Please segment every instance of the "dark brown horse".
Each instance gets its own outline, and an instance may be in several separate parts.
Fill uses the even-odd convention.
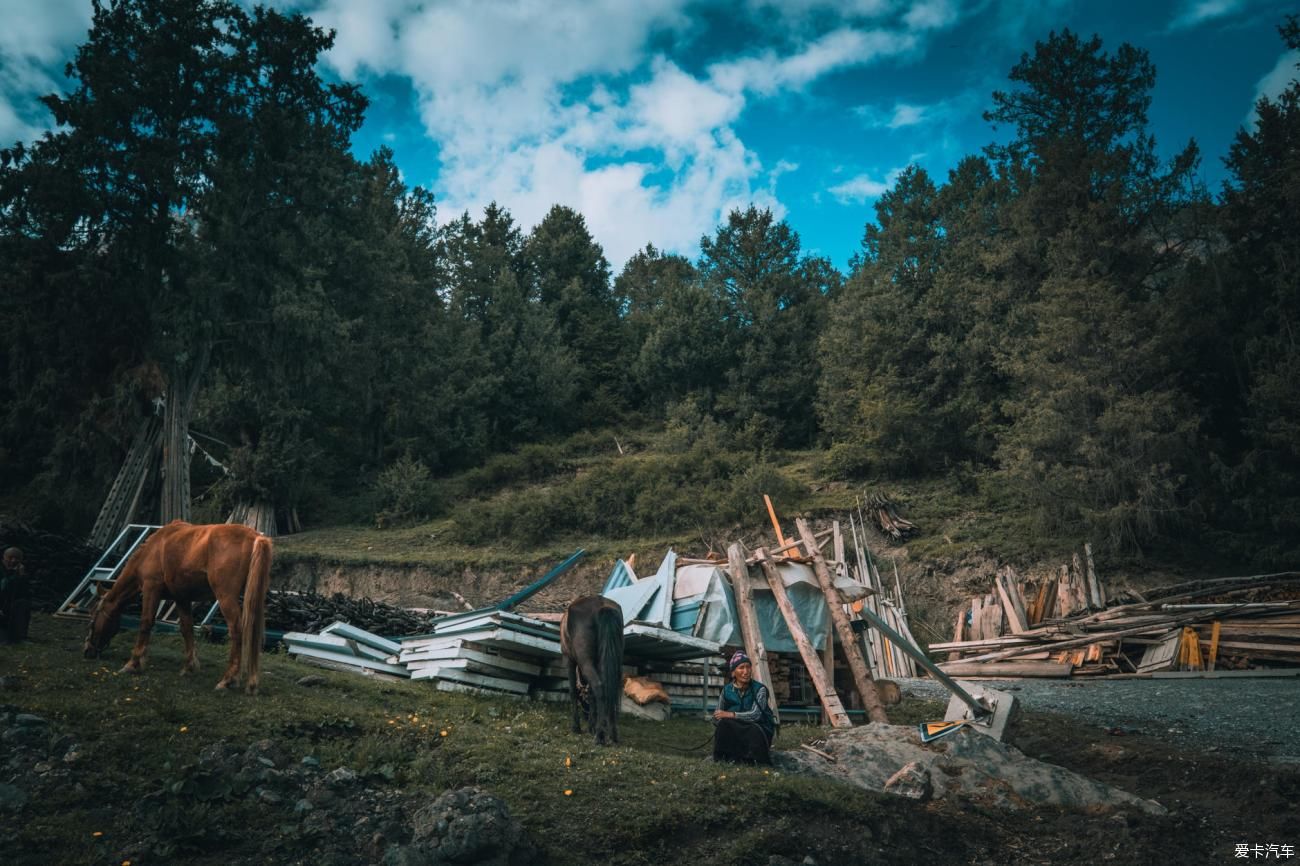
[[[581,734],[581,719],[585,717],[598,746],[619,742],[617,723],[622,694],[623,616],[619,604],[600,596],[587,596],[576,600],[569,605],[561,621],[561,649],[568,663],[570,692],[573,708],[572,731]]]
[[[86,658],[96,658],[119,629],[123,607],[138,593],[142,604],[139,633],[132,654],[122,672],[141,673],[145,664],[151,631],[160,602],[167,600],[176,602],[186,658],[181,671],[183,676],[199,668],[194,640],[192,602],[214,596],[228,625],[230,648],[228,667],[216,687],[223,690],[239,680],[242,656],[246,692],[255,693],[258,687],[259,661],[265,630],[265,607],[272,553],[271,540],[244,525],[193,525],[175,520],[151,535],[129,560],[116,581],[94,609],[84,651]]]

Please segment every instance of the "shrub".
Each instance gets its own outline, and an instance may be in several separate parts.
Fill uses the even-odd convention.
[[[441,510],[442,503],[425,464],[408,453],[385,468],[376,479],[374,487],[377,510],[375,515],[376,525],[380,528],[411,522],[418,519],[432,516]]]

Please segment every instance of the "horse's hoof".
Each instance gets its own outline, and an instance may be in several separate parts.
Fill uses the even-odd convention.
[[[225,691],[229,689],[229,682],[225,681],[220,681],[215,687],[215,691]]]
[[[120,668],[119,673],[139,674],[143,671],[140,667],[134,666],[129,663]]]

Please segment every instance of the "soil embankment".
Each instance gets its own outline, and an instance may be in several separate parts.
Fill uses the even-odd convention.
[[[331,562],[314,558],[295,558],[286,562],[277,562],[273,572],[273,588],[278,590],[309,591],[327,595],[342,593],[354,598],[367,598],[403,607],[453,611],[476,608],[496,603],[540,578],[552,567],[486,568],[454,563],[431,565],[384,563],[359,564]],[[527,608],[534,611],[561,610],[575,597],[599,591],[608,570],[605,562],[581,561],[527,601]]]

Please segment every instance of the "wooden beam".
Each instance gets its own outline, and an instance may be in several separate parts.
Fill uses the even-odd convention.
[[[1071,676],[1073,667],[1069,662],[1031,661],[988,663],[951,662],[939,664],[940,669],[950,676],[957,677],[995,677],[999,676],[1020,677],[1064,678]]]
[[[787,542],[775,513],[774,507],[770,498],[766,493],[763,497],[765,503],[771,520],[778,543],[781,545],[780,550],[788,549],[792,545]]]
[[[821,661],[810,641],[789,598],[783,581],[775,563],[762,547],[755,552],[779,608],[794,639],[804,663],[812,679],[833,726],[839,728],[852,727],[851,722],[831,683],[829,682]]]
[[[1000,573],[995,576],[995,586],[1000,597],[1012,633],[1018,635],[1028,630],[1028,624],[1023,620],[1024,613],[1019,611],[1014,603],[1010,592],[1007,586],[1007,579]]]
[[[858,649],[854,633],[838,591],[834,586],[832,575],[824,559],[816,548],[813,533],[806,520],[800,518],[795,520],[797,530],[808,546],[813,549],[812,555],[814,570],[826,599],[834,625],[860,697],[871,721],[888,725],[888,719],[865,661]]]
[[[1212,626],[1212,633],[1210,647],[1208,652],[1207,671],[1214,671],[1217,657],[1217,653],[1219,645],[1221,624],[1219,620],[1215,620]]]
[[[779,712],[775,695],[766,648],[763,642],[753,600],[753,590],[746,561],[748,557],[742,545],[738,542],[728,547],[728,570],[731,575],[738,614],[740,618],[742,638],[754,669],[754,677],[769,688],[770,705],[774,715],[779,723]]]

